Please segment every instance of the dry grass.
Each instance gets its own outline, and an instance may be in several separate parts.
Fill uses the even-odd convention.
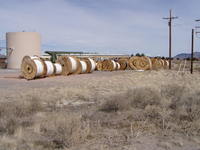
[[[23,101],[13,102],[5,102],[1,103],[0,108],[0,133],[2,134],[6,134],[10,135],[14,134],[15,130],[20,126],[25,127],[31,126],[33,119],[32,121],[32,117],[36,112],[44,110],[43,109],[39,99],[35,97],[28,97],[28,99]]]
[[[5,102],[1,103],[0,108],[0,135],[1,137],[0,148],[7,149],[51,149],[71,147],[72,146],[84,142],[90,135],[90,125],[89,121],[85,120],[84,119],[81,114],[77,113],[72,113],[57,109],[52,111],[51,105],[43,104],[41,99],[37,97],[32,97],[28,96],[23,99],[13,102]],[[50,107],[50,109],[47,108]]]
[[[184,68],[185,71],[190,71],[191,63],[191,61],[187,60],[188,61],[182,60],[173,60],[172,63],[173,61],[172,66],[172,68],[175,70],[179,70],[179,68],[182,72],[183,68]],[[193,68],[195,72],[200,72],[200,61],[194,61],[193,64]],[[185,68],[183,67],[185,66]]]
[[[200,105],[199,74],[192,76],[187,74],[183,75],[177,75],[176,72],[154,71],[152,72],[141,72],[133,73],[127,72],[126,74],[109,77],[105,77],[98,79],[94,79],[87,85],[85,81],[77,87],[61,87],[48,88],[41,93],[41,89],[35,90],[28,90],[25,92],[19,92],[17,96],[11,94],[9,100],[7,96],[1,96],[0,107],[0,150],[14,149],[35,150],[74,149],[79,149],[85,146],[92,145],[102,145],[91,149],[117,149],[123,149],[124,146],[131,145],[132,140],[145,135],[168,135],[180,134],[184,136],[195,137],[200,138]],[[101,82],[107,80],[107,82]]]
[[[129,91],[116,97],[108,98],[105,102],[100,108],[101,111],[110,112],[122,111],[126,116],[126,111],[128,112],[132,110],[135,112],[140,112],[139,117],[134,116],[132,121],[138,121],[138,118],[142,118],[142,120],[148,121],[151,125],[152,123],[159,129],[166,129],[171,130],[177,132],[183,132],[188,135],[200,135],[200,126],[197,126],[197,124],[200,124],[200,91],[191,93],[190,89],[174,84],[170,84],[168,85],[162,86],[162,88],[158,90],[151,88],[137,88]]]

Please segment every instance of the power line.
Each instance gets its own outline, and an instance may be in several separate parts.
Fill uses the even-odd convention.
[[[169,17],[166,18],[162,18],[168,20],[169,32],[169,69],[171,69],[171,57],[172,45],[171,47],[172,43],[172,20],[177,19],[179,18],[177,17],[172,16],[172,11],[170,8],[169,13]]]

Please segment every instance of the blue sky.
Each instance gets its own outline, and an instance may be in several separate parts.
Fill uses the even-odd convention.
[[[169,15],[169,9],[173,9],[173,13],[180,18],[174,21],[173,26],[173,55],[183,52],[190,52],[191,34],[191,29],[200,23],[195,23],[194,19],[200,19],[200,0],[0,0],[0,46],[5,45],[5,33],[15,31],[36,31],[40,33],[42,37],[42,50],[58,50],[81,51],[104,53],[111,53],[130,54],[138,52],[153,56],[158,55],[168,56],[168,31],[167,20],[161,19]],[[196,38],[196,51],[199,51],[200,45],[200,39]]]

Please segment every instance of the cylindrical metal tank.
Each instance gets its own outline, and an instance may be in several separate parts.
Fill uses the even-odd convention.
[[[8,64],[7,68],[12,69],[19,69],[21,65],[22,60],[25,55],[31,56],[36,55],[40,56],[41,54],[41,37],[39,33],[35,32],[9,32],[7,33],[6,34],[6,43],[8,50],[9,48],[13,49],[9,56],[9,53],[8,56]]]

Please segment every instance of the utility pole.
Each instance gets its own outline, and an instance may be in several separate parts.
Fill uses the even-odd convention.
[[[194,29],[192,29],[192,37],[191,50],[191,74],[193,74],[193,64],[194,50],[194,34],[196,33],[196,35],[200,33],[200,32],[196,31],[195,33]],[[200,27],[200,26],[196,26],[195,29],[199,29]],[[199,22],[200,20],[200,19],[198,19],[194,21]]]
[[[191,74],[193,74],[193,60],[194,46],[194,29],[192,29],[192,36],[191,49]]]
[[[172,15],[172,11],[170,8],[169,13],[169,17],[165,18],[162,19],[167,19],[168,20],[169,32],[169,69],[171,69],[171,61],[172,57],[171,59],[172,49],[172,20],[174,19],[178,19],[178,17],[173,17]]]

